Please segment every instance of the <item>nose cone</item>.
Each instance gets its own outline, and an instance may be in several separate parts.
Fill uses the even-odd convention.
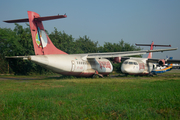
[[[129,73],[129,69],[126,65],[122,65],[121,68],[122,73]]]
[[[135,73],[136,71],[135,67],[136,68],[134,65],[122,64],[121,69],[122,73]]]

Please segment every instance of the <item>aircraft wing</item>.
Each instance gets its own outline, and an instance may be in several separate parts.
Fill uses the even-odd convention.
[[[177,48],[173,48],[169,49],[164,49],[150,50],[146,50],[136,51],[132,51],[118,52],[113,52],[99,53],[90,53],[86,54],[87,56],[87,58],[109,58],[120,57],[129,56],[136,55],[140,55],[145,54],[151,52],[159,52],[168,51],[177,50]]]
[[[176,60],[175,59],[171,60],[166,60],[166,63],[180,63],[180,60]]]
[[[173,60],[167,59],[168,60],[164,59],[162,60],[166,61],[164,62],[170,64],[170,63],[174,63],[174,64],[176,63],[180,63],[180,60],[171,59]],[[147,62],[156,63],[158,63],[161,59],[148,59]]]
[[[177,48],[172,48],[170,49],[165,49],[149,50],[133,51],[117,52],[111,52],[99,53],[95,53],[79,54],[71,54],[74,55],[78,55],[82,56],[82,59],[86,60],[84,59],[99,58],[107,58],[122,57],[136,55],[140,55],[145,54],[151,52],[159,52],[168,51],[177,50]],[[6,58],[23,58],[24,60],[28,60],[29,56],[6,56]],[[124,58],[127,59],[129,58]]]

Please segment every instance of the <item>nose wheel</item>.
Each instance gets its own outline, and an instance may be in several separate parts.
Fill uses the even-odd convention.
[[[153,77],[154,75],[154,74],[150,72],[148,75],[149,76]]]
[[[127,77],[128,75],[128,73],[123,74]]]

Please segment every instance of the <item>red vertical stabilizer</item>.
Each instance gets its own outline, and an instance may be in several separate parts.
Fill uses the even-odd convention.
[[[153,50],[154,44],[154,42],[152,42],[150,48],[150,50]],[[150,52],[147,58],[152,58],[152,52]]]
[[[42,55],[59,54],[68,54],[60,50],[55,47],[50,39],[46,33],[42,23],[42,21],[50,20],[54,19],[65,18],[68,16],[64,15],[60,15],[52,16],[40,17],[40,15],[34,12],[30,11],[28,11],[28,16],[29,18],[13,20],[4,21],[4,22],[11,23],[28,22],[29,22],[31,31],[32,38],[34,47],[35,55]]]
[[[44,19],[49,17],[40,17],[40,15],[34,12],[30,11],[28,11],[29,22],[32,36],[33,43],[34,47],[35,55],[41,55],[58,54],[68,54],[60,50],[55,47],[50,39],[46,33],[42,23],[43,20],[46,20]],[[51,18],[53,19],[52,16]],[[47,20],[49,20],[48,18]]]

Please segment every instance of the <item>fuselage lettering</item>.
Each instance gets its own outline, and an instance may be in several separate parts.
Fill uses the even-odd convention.
[[[139,63],[139,71],[141,69],[145,69],[144,63]]]
[[[109,61],[98,61],[101,69],[102,69],[102,67],[111,69],[111,65]]]

